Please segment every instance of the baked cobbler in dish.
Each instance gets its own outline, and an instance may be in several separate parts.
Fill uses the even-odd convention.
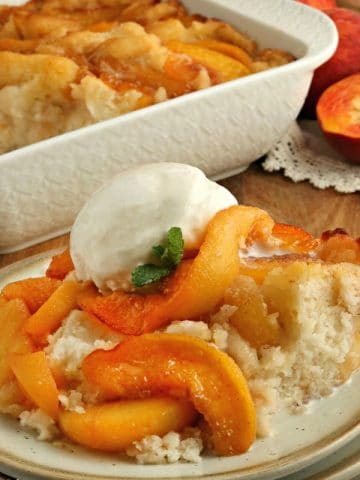
[[[0,7],[0,153],[97,122],[224,82],[290,62],[294,59],[289,53],[273,49],[260,50],[254,41],[224,22],[189,14],[177,0],[162,1],[158,0],[85,0],[80,2],[48,0],[33,0],[20,7]]]

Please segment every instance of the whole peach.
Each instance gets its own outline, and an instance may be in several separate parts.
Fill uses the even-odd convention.
[[[317,105],[317,115],[321,129],[330,144],[348,160],[353,162],[360,163],[360,116],[359,112],[360,98],[360,73],[345,78],[329,87],[321,96]]]
[[[308,117],[314,117],[316,104],[320,96],[325,89],[334,83],[349,75],[360,72],[360,13],[342,8],[332,8],[324,12],[335,22],[339,35],[339,45],[334,55],[324,64],[318,68],[315,72],[311,87],[303,109],[303,114]]]
[[[315,8],[322,10],[333,8],[337,6],[335,0],[296,0],[299,2],[309,6]]]

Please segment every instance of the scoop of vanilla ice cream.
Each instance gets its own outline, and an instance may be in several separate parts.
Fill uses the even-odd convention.
[[[102,290],[131,289],[131,273],[138,265],[151,262],[152,258],[151,251],[153,246],[163,243],[170,227],[181,227],[186,249],[194,249],[201,245],[208,222],[217,212],[237,203],[236,198],[225,188],[206,178],[202,171],[189,165],[174,163],[155,163],[135,167],[124,171],[94,194],[80,212],[71,231],[70,246],[72,260],[79,280],[92,280]]]

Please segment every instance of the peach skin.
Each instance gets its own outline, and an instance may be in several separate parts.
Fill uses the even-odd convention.
[[[199,339],[184,335],[175,335],[163,333],[158,333],[129,338],[111,351],[99,350],[89,355],[84,361],[82,366],[86,379],[100,389],[110,398],[140,398],[145,395],[157,395],[164,394],[191,401],[195,407],[205,418],[211,430],[211,438],[216,452],[221,455],[234,455],[247,451],[256,438],[256,415],[254,405],[245,378],[236,363],[225,353]]]
[[[360,72],[343,79],[327,88],[318,101],[316,109],[318,120],[321,128],[326,138],[333,147],[349,161],[360,164],[360,116],[359,112],[360,94]],[[360,53],[359,55],[359,70],[360,68]],[[359,26],[360,24],[360,14],[359,16]]]
[[[74,266],[70,255],[70,251],[67,247],[67,249],[59,254],[54,256],[51,261],[49,266],[46,272],[46,276],[51,278],[63,280],[67,274],[74,270]]]
[[[16,281],[5,286],[2,292],[5,298],[9,300],[19,298],[25,302],[31,314],[35,313],[42,305],[54,292],[61,284],[60,280],[44,277],[32,278]]]
[[[336,3],[335,0],[296,0],[299,2],[317,9],[324,10],[336,7]]]
[[[276,223],[272,231],[273,236],[281,241],[281,248],[287,247],[295,253],[300,254],[306,254],[315,249],[319,242],[312,235],[301,228],[293,225],[278,223]]]
[[[303,110],[306,116],[313,118],[315,115],[316,105],[322,93],[330,86],[348,76],[359,73],[360,57],[360,12],[344,8],[330,8],[323,11],[335,23],[339,36],[339,41],[338,46],[333,56],[325,63],[315,70],[311,86]]]

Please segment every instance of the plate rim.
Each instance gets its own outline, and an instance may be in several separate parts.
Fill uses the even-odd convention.
[[[279,479],[308,467],[329,456],[338,449],[343,447],[358,436],[360,437],[360,410],[352,421],[337,430],[327,437],[280,458],[257,465],[229,470],[225,472],[204,474],[205,475],[173,476],[160,477],[164,480],[242,480],[266,480]],[[35,462],[24,460],[19,457],[0,450],[0,468],[8,468],[11,476],[15,472],[21,472],[41,479],[56,480],[138,480],[145,477],[126,476],[100,476],[96,474],[80,473],[40,465]],[[40,261],[50,260],[52,256],[64,250],[64,246],[21,259],[0,269],[0,278],[11,274],[17,270]],[[315,476],[313,480],[327,480],[328,477]]]
[[[175,476],[161,477],[161,480],[241,480],[241,474],[246,474],[245,480],[256,480],[279,479],[285,476],[290,475],[310,466],[323,459],[329,456],[335,451],[342,447],[360,435],[360,417],[351,427],[347,429],[335,439],[328,437],[305,447],[300,450],[285,456],[279,459],[267,462],[259,466],[255,466],[232,470],[227,472],[192,476]],[[10,469],[9,472],[20,472],[34,476],[39,479],[56,480],[139,480],[147,477],[143,477],[106,476],[102,476],[84,473],[73,472],[68,470],[54,469],[50,467],[40,466],[34,462],[25,461],[14,455],[4,453],[0,451],[0,464],[1,468],[5,467]],[[315,477],[314,480],[328,480],[328,477]],[[308,452],[314,452],[314,448],[316,453],[308,454]],[[154,476],[152,480],[157,479]]]

